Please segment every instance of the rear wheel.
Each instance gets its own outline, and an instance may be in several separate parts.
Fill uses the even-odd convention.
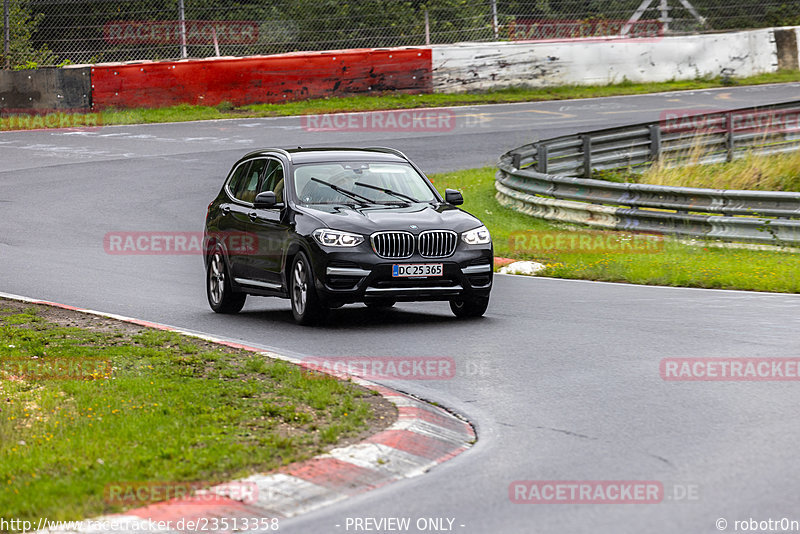
[[[304,252],[299,252],[295,258],[292,268],[290,283],[290,297],[293,315],[297,323],[303,325],[310,325],[319,323],[325,316],[328,310],[321,301],[317,293],[313,273],[310,262]]]
[[[233,314],[238,313],[243,307],[245,303],[247,294],[233,291],[225,260],[221,249],[218,246],[214,251],[207,264],[206,286],[208,302],[213,311],[218,313]]]
[[[464,298],[454,299],[450,301],[450,307],[455,316],[462,318],[479,317],[483,316],[487,309],[489,301],[489,297],[470,297]]]

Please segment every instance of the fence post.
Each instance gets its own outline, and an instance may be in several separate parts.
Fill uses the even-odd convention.
[[[544,174],[548,174],[548,150],[546,145],[542,143],[537,145],[537,158],[536,167],[538,172]]]
[[[4,0],[3,7],[4,47],[3,45],[4,65],[4,69],[10,69],[10,28],[10,0]]]
[[[733,122],[733,113],[729,111],[726,115],[726,132],[727,160],[729,162],[733,161],[734,157],[735,149],[734,135]]]
[[[650,154],[651,160],[656,161],[660,159],[661,153],[661,133],[660,126],[658,123],[649,125],[649,131],[651,144],[650,147]]]
[[[499,36],[498,15],[497,12],[497,0],[491,0],[492,15],[492,19],[493,35],[495,41],[498,40]]]
[[[659,19],[663,25],[664,32],[669,32],[669,24],[672,19],[669,15],[670,8],[667,0],[660,0],[659,9],[661,13],[661,18]]]
[[[583,173],[585,178],[592,178],[591,143],[591,136],[587,134],[582,136],[583,146]]]
[[[430,30],[429,17],[429,13],[426,8],[424,11],[424,20],[425,38],[425,42],[426,46],[430,46],[431,42],[430,41]]]
[[[180,36],[181,58],[187,58],[187,49],[186,28],[184,0],[179,0],[179,14]]]

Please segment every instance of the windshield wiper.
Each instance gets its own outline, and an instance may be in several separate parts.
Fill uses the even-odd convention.
[[[353,192],[331,183],[318,179],[314,177],[311,177],[310,180],[324,185],[343,195],[348,197],[361,203],[362,205],[374,203],[374,201],[368,198]]]
[[[354,182],[354,185],[363,187],[379,191],[389,195],[404,199],[411,202],[415,203],[419,203],[420,201],[414,198],[409,196],[402,193],[396,192],[392,190],[373,185],[360,182]]]

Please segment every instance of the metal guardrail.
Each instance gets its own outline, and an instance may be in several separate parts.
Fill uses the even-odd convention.
[[[672,167],[688,162],[705,164],[729,161],[751,154],[777,154],[800,149],[800,100],[776,105],[692,115],[677,113],[664,115],[661,121],[601,130],[544,140],[511,150],[500,158],[496,180],[497,197],[501,204],[537,217],[613,229],[659,232],[696,237],[777,244],[800,245],[800,193],[790,192],[723,190],[622,183],[591,179],[597,170],[643,171],[657,159]]]

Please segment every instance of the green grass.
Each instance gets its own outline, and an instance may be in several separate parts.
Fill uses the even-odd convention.
[[[785,154],[773,155],[763,155],[749,154],[742,158],[726,163],[704,165],[699,163],[699,153],[689,155],[686,166],[668,167],[659,161],[642,173],[608,172],[596,178],[606,177],[614,181],[654,184],[658,185],[720,189],[778,191],[800,191],[800,151]]]
[[[800,80],[800,71],[780,71],[779,72],[741,78],[701,77],[693,80],[650,83],[634,83],[626,81],[622,83],[598,86],[581,86],[573,85],[544,88],[527,88],[523,87],[498,90],[450,94],[426,94],[388,93],[319,99],[273,104],[261,104],[236,107],[225,101],[216,107],[184,105],[156,109],[106,110],[101,113],[97,125],[157,123],[234,118],[267,117],[364,111],[487,104],[542,101],[642,94],[667,91],[696,90],[737,85],[795,82]],[[20,128],[19,121],[0,120],[0,130]],[[39,128],[49,126],[40,121],[31,127]]]
[[[492,233],[496,256],[532,260],[544,263],[547,267],[542,276],[673,286],[734,289],[794,293],[800,292],[800,257],[792,252],[733,249],[716,247],[709,244],[688,245],[667,238],[650,253],[583,252],[579,251],[557,252],[536,250],[529,246],[520,247],[520,236],[524,239],[528,231],[536,235],[569,234],[585,235],[594,239],[598,236],[623,241],[630,238],[629,233],[591,230],[575,226],[541,220],[503,207],[495,200],[494,179],[496,168],[486,168],[430,175],[435,185],[442,193],[447,187],[463,190],[465,198],[464,209],[481,218]]]
[[[171,333],[137,329],[102,331],[60,326],[43,318],[37,308],[17,309],[7,301],[0,301],[0,487],[0,508],[6,518],[69,520],[122,511],[118,506],[103,499],[105,486],[114,483],[157,481],[167,483],[193,481],[215,483],[269,470],[318,454],[339,439],[363,432],[374,415],[367,399],[371,392],[317,373],[306,372],[293,365],[245,352],[220,348]],[[82,379],[59,379],[34,372],[23,377],[13,363],[25,362],[29,369],[42,370],[83,361]]]

